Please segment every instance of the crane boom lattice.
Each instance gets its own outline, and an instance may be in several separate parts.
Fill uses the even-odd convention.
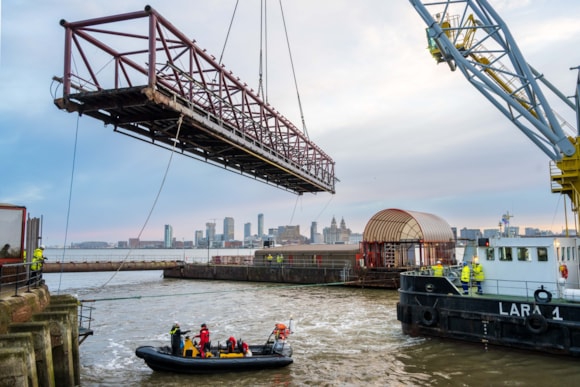
[[[580,203],[580,141],[577,128],[567,122],[551,108],[541,84],[564,106],[570,108],[576,119],[576,125],[580,120],[578,113],[578,86],[576,90],[576,100],[574,104],[542,75],[526,62],[507,26],[498,14],[486,0],[463,0],[431,1],[409,0],[415,9],[427,25],[428,50],[438,63],[447,63],[453,72],[458,67],[469,82],[478,90],[519,129],[551,159],[551,172],[552,192],[566,194],[572,201],[573,209],[577,214]]]

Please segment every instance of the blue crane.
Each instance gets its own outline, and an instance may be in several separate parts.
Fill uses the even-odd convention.
[[[452,71],[459,69],[470,83],[478,90],[519,129],[551,159],[551,171],[552,193],[568,194],[573,206],[572,210],[577,213],[580,202],[580,139],[577,128],[580,128],[579,104],[580,75],[576,86],[575,101],[571,101],[540,73],[526,62],[506,24],[492,7],[487,0],[463,0],[431,1],[409,0],[427,26],[426,31],[429,51],[437,63],[446,63]],[[565,106],[571,108],[576,119],[575,127],[566,121],[551,108],[540,83]]]

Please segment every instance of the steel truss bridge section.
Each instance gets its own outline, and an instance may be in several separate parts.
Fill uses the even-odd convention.
[[[63,96],[53,101],[59,109],[92,117],[114,127],[115,131],[255,179],[298,194],[321,192],[335,193],[334,161],[286,118],[265,102],[249,87],[163,17],[150,6],[141,11],[75,22],[60,21],[65,31],[64,76],[55,80],[62,82]]]

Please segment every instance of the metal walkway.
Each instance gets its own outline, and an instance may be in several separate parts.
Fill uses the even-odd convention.
[[[142,11],[75,22],[60,21],[65,30],[65,52],[64,77],[55,79],[63,83],[63,97],[53,100],[58,108],[92,117],[112,126],[116,131],[238,173],[298,194],[309,192],[335,192],[334,161],[288,120],[258,96],[255,92],[165,19],[149,6]]]

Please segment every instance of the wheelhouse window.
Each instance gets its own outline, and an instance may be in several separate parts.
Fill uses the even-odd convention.
[[[495,260],[494,248],[487,248],[486,253],[486,260],[491,261]]]
[[[512,261],[512,251],[511,247],[501,247],[498,249],[499,255],[500,262],[501,261]]]
[[[518,247],[517,250],[517,257],[518,261],[528,261],[532,260],[530,258],[529,249],[524,247]]]
[[[548,260],[548,251],[546,247],[538,247],[537,250],[538,261],[541,262],[547,262]]]

